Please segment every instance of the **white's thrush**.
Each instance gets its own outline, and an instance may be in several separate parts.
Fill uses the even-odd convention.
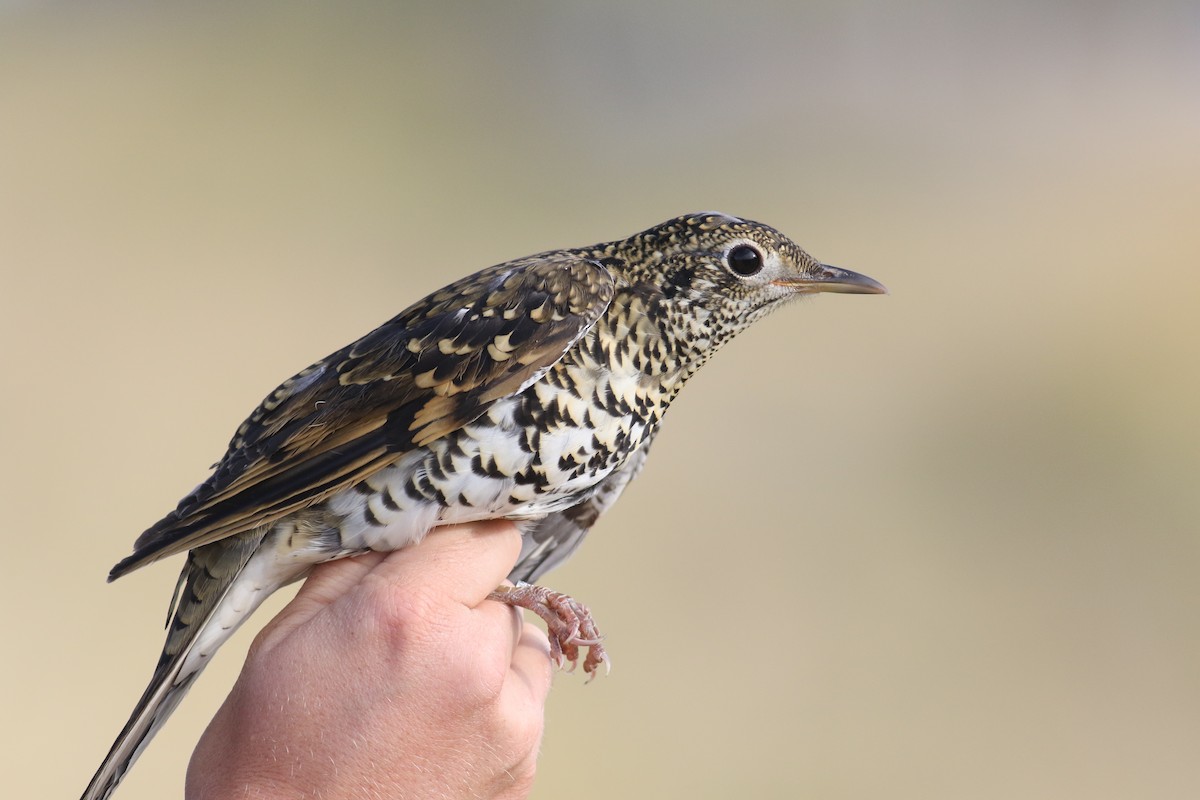
[[[882,293],[885,289],[871,278],[819,263],[770,226],[707,212],[674,219],[627,239],[590,247],[546,252],[487,268],[433,293],[370,333],[284,382],[242,423],[210,477],[135,541],[134,553],[112,568],[110,580],[158,559],[187,551],[169,622],[167,640],[150,684],[86,791],[83,800],[107,798],[215,652],[269,593],[306,575],[315,564],[372,550],[391,551],[421,540],[434,526],[492,518],[516,519],[523,529],[524,547],[510,578],[518,585],[496,590],[492,598],[533,609],[548,622],[555,656],[573,663],[586,646],[585,671],[592,675],[606,658],[587,609],[565,596],[527,584],[572,554],[590,528],[640,470],[663,415],[684,384],[726,341],[786,301],[815,292]]]

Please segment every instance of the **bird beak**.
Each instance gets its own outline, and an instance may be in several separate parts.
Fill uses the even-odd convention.
[[[888,294],[887,289],[882,284],[867,276],[848,270],[820,263],[810,274],[802,277],[781,279],[771,282],[775,285],[790,288],[804,294],[822,292],[871,294]]]

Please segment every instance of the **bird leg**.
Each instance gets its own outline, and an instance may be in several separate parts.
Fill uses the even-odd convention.
[[[604,665],[606,673],[611,669],[611,663],[601,642],[602,638],[587,607],[565,594],[519,581],[516,585],[499,587],[489,595],[489,599],[532,611],[546,623],[552,658],[560,669],[569,662],[571,672],[577,666],[580,646],[589,648],[582,667],[589,681],[594,678],[600,665]]]

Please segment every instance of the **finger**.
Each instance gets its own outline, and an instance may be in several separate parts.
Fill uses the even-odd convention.
[[[421,543],[391,553],[371,571],[370,579],[383,581],[392,586],[401,585],[412,591],[432,591],[472,608],[476,607],[504,580],[515,564],[520,553],[521,541],[520,533],[512,523],[504,521],[488,521],[451,526],[433,531]]]
[[[522,610],[501,602],[484,599],[470,611],[471,636],[477,641],[494,643],[485,648],[481,645],[480,650],[486,649],[500,659],[497,665],[506,668],[517,651],[524,628],[525,622]]]
[[[533,623],[523,622],[519,637],[514,648],[511,664],[511,673],[529,689],[532,699],[540,703],[544,701],[549,691],[554,670],[550,655],[551,651],[549,641],[545,632]]]
[[[357,556],[330,561],[315,566],[297,595],[297,599],[304,598],[306,602],[324,605],[328,605],[347,592],[383,561],[387,554],[371,551]]]
[[[523,626],[514,650],[501,701],[501,712],[506,719],[521,719],[531,714],[541,714],[551,687],[554,668],[550,655],[550,645],[545,633],[534,624],[526,622]]]
[[[315,566],[295,597],[261,631],[254,644],[254,649],[268,648],[311,619],[318,613],[349,591],[382,561],[386,554],[369,552],[363,555],[323,563]]]

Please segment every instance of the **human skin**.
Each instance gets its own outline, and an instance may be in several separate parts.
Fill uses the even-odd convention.
[[[436,530],[421,543],[389,554],[375,553],[318,565],[292,602],[256,638],[237,683],[199,742],[187,771],[187,800],[306,798],[492,798],[514,800],[528,795],[534,775],[552,669],[546,635],[509,606],[485,598],[501,583],[518,558],[521,538],[512,523],[486,522]]]

